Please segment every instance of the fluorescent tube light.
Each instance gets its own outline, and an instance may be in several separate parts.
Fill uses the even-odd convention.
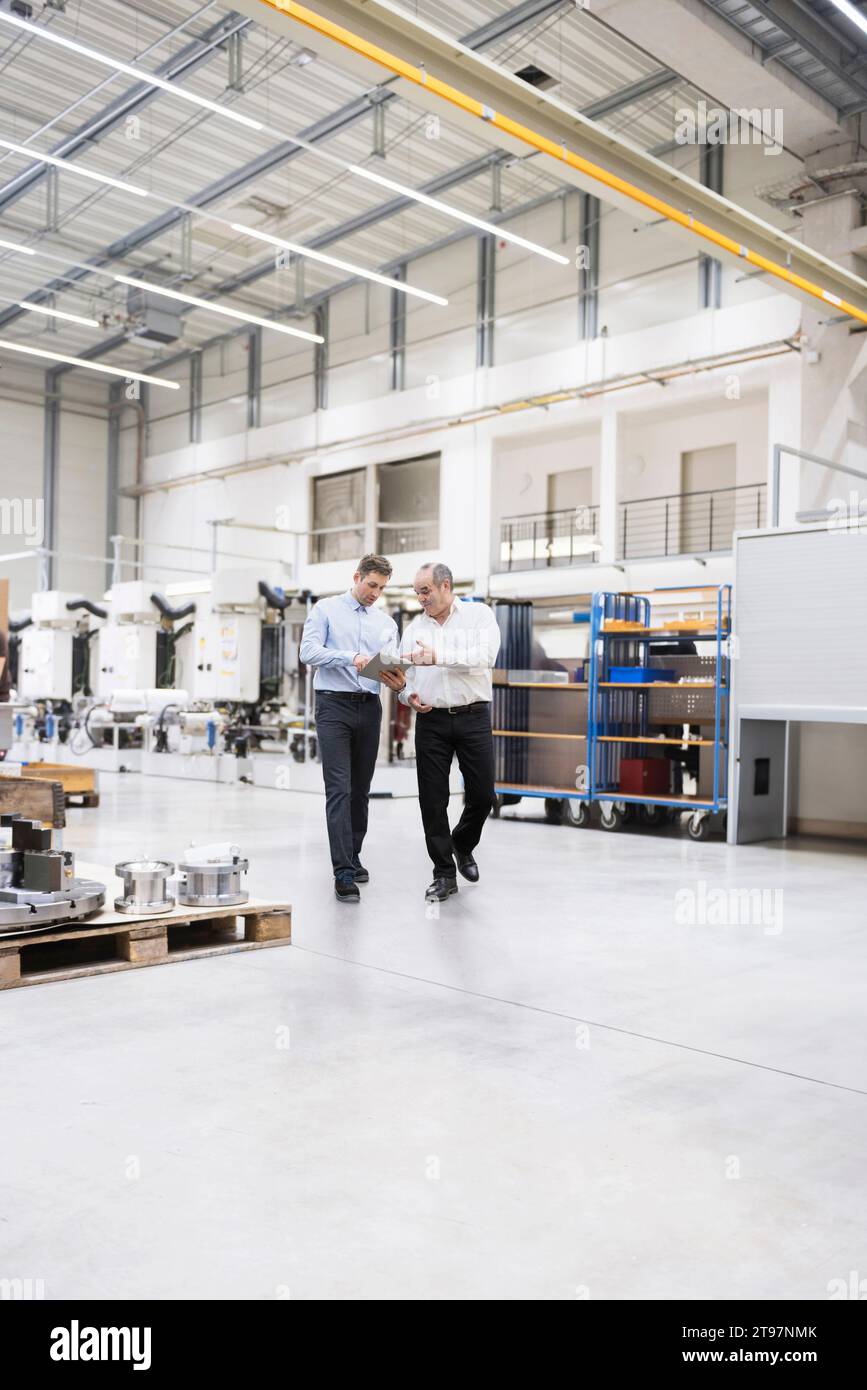
[[[501,227],[469,214],[439,200],[386,177],[380,174],[357,165],[349,165],[349,171],[357,176],[380,185],[463,222],[563,265],[570,264],[568,257],[526,239]]]
[[[195,307],[267,329],[320,344],[325,341],[322,336],[284,325],[203,299],[124,275],[114,275],[113,278],[120,283],[158,295],[189,304]]]
[[[831,0],[831,3],[843,14],[849,19],[863,32],[867,33],[867,17],[853,5],[846,0]]]
[[[68,364],[72,366],[128,380],[133,380],[178,391],[181,383],[149,375],[110,367],[72,356],[65,355],[39,349],[16,342],[0,340],[0,351],[9,351]]]
[[[38,253],[34,249],[20,244],[11,242],[6,240],[0,239],[0,248],[7,249],[27,255],[34,256]]]
[[[95,62],[126,74],[137,80],[159,88],[253,129],[264,130],[262,123],[197,95],[151,73],[105,55],[82,44],[64,37],[42,26],[34,24],[4,12],[0,11],[0,20],[32,34],[36,38],[46,39],[68,50],[88,58]]]
[[[18,307],[33,313],[41,314],[50,317],[86,326],[99,328],[100,324],[98,320],[61,311],[31,302],[25,301],[18,301]]]
[[[205,108],[222,117],[290,142],[360,178],[382,185],[418,203],[429,207],[444,215],[492,234],[560,264],[569,265],[569,258],[511,232],[507,229],[475,217],[411,187],[386,178],[360,166],[350,164],[313,143],[279,130],[246,116],[227,106],[204,99],[185,88],[63,37],[47,27],[30,23],[0,10],[0,21],[10,24],[39,38],[54,43],[132,77],[142,83],[157,87],[178,98]]]
[[[440,305],[448,305],[448,300],[443,297],[381,274],[357,266],[350,262],[344,260],[250,227],[244,224],[232,223],[232,229],[238,232],[287,250],[298,255],[366,278],[412,296],[418,297]]]
[[[148,189],[102,174],[71,161],[36,151],[31,148],[0,139],[0,147],[29,158],[35,162],[48,164],[62,169],[74,175],[117,188],[123,191],[143,197],[148,197]]]

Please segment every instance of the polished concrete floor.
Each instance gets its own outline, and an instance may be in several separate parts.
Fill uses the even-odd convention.
[[[718,841],[697,844],[676,833],[581,830],[544,824],[535,802],[488,826],[478,856],[482,877],[434,915],[422,899],[430,875],[413,800],[374,802],[364,860],[372,875],[359,908],[337,905],[331,894],[321,798],[259,789],[104,775],[100,810],[71,812],[65,843],[82,859],[107,863],[145,853],[177,858],[190,840],[236,838],[251,859],[251,891],[294,903],[294,946],[9,991],[0,995],[0,1278],[43,1279],[47,1298],[442,1299],[827,1298],[829,1281],[867,1275],[867,1063],[865,851],[824,842],[730,848]]]

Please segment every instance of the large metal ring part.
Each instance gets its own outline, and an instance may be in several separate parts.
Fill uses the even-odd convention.
[[[124,894],[113,902],[118,912],[144,916],[169,913],[174,907],[174,899],[167,891],[167,880],[174,871],[175,865],[170,861],[143,860],[121,862],[115,866],[115,873],[123,880]]]
[[[67,889],[44,893],[18,888],[7,887],[0,890],[0,932],[37,929],[83,918],[101,910],[105,900],[105,886],[94,880],[74,879]]]
[[[241,875],[249,870],[249,860],[234,858],[221,861],[197,864],[179,864],[178,903],[185,906],[204,907],[224,907],[242,904],[248,901],[250,894],[241,887]]]

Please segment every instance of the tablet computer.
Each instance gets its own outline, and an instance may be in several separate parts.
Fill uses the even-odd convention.
[[[380,679],[383,672],[395,673],[409,669],[414,663],[397,656],[383,660],[381,654],[376,654],[359,673],[363,678],[371,680]]]

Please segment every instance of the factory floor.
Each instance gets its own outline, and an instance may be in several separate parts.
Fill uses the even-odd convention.
[[[373,802],[364,861],[372,876],[359,908],[337,904],[331,893],[322,798],[307,794],[104,774],[100,809],[71,812],[64,842],[83,861],[106,863],[147,853],[176,859],[191,840],[236,839],[251,859],[250,890],[294,903],[294,945],[6,991],[1,996],[0,1278],[43,1279],[46,1298],[401,1299],[827,1299],[831,1281],[867,1275],[867,1190],[862,1182],[867,1131],[867,929],[864,911],[864,852],[856,847],[805,841],[736,848],[666,832],[611,833],[545,824],[539,802],[523,802],[512,819],[489,821],[478,857],[482,879],[432,914],[422,897],[430,877],[414,799]],[[756,889],[751,920],[720,889]]]

